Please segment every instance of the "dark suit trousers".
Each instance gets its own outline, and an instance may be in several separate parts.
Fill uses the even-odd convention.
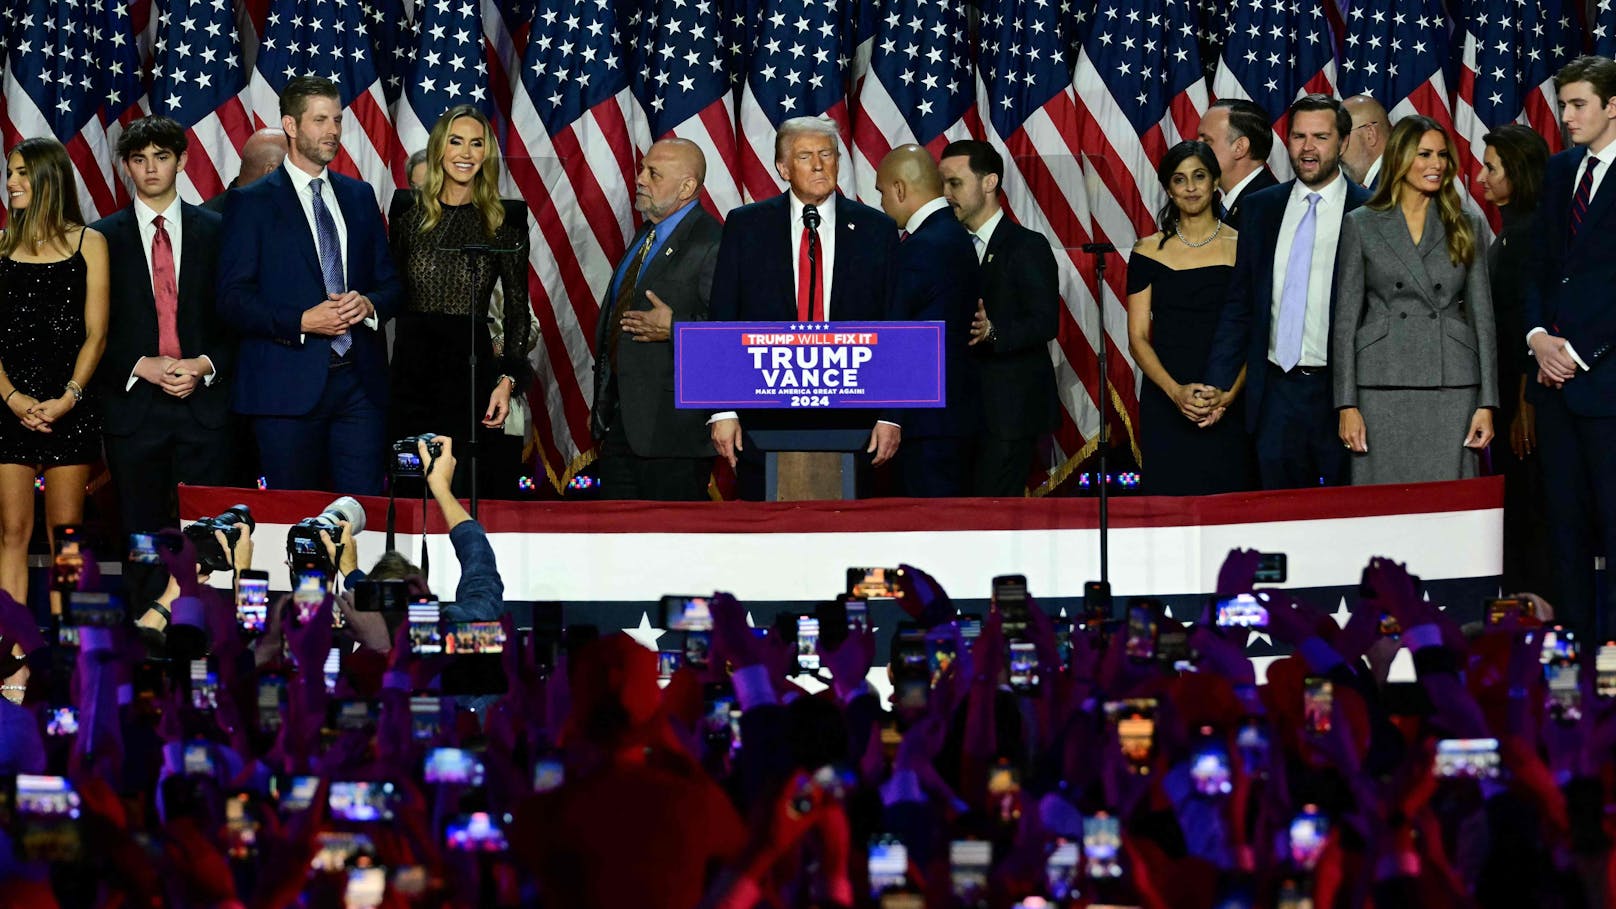
[[[601,483],[601,498],[612,500],[707,501],[709,497],[707,491],[713,458],[651,458],[638,456],[629,448],[620,408],[614,414],[606,435],[601,443],[599,467],[597,473]]]
[[[963,496],[967,494],[970,466],[971,440],[964,437],[944,437],[940,438],[906,439],[901,441],[896,461],[900,473],[903,496],[937,498]]]
[[[1546,394],[1536,408],[1536,424],[1546,497],[1553,568],[1561,597],[1553,602],[1558,616],[1584,634],[1597,633],[1602,641],[1616,633],[1616,586],[1607,582],[1604,602],[1597,600],[1593,557],[1602,549],[1609,565],[1616,555],[1616,417],[1583,417],[1572,414],[1559,393]]]
[[[265,480],[270,489],[325,489],[345,494],[378,495],[383,491],[385,414],[365,393],[356,365],[347,364],[330,369],[320,400],[309,413],[295,417],[257,416],[252,418]]]
[[[989,497],[1024,497],[1038,438],[1034,437],[1003,439],[985,433],[978,437],[975,444],[973,480],[971,495]]]
[[[175,492],[177,484],[220,486],[232,483],[232,441],[228,423],[214,429],[199,424],[186,401],[162,394],[153,400],[140,427],[127,435],[105,434],[105,445],[108,465],[117,486],[121,521],[125,532],[143,532],[178,526]]]
[[[1321,369],[1308,375],[1297,369],[1288,374],[1270,363],[1255,438],[1261,482],[1264,489],[1283,489],[1343,485],[1347,477],[1346,450],[1340,438],[1329,373]]]

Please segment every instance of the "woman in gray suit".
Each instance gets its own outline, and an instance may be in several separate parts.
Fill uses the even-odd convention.
[[[1457,150],[1446,130],[1430,118],[1411,116],[1400,120],[1388,140],[1380,184],[1369,203],[1345,216],[1340,236],[1338,301],[1332,324],[1331,359],[1341,442],[1352,452],[1353,484],[1400,483],[1456,479],[1479,475],[1479,454],[1494,437],[1492,411],[1498,404],[1495,331],[1485,256],[1479,250],[1480,220],[1462,209],[1454,180]]]

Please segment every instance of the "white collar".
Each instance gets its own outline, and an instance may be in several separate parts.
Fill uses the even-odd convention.
[[[914,212],[903,227],[905,231],[913,235],[930,215],[949,206],[945,198],[938,196],[925,203]]]
[[[794,230],[802,225],[802,214],[807,206],[789,187],[786,192],[789,201],[790,211],[790,222]],[[834,192],[816,207],[821,215],[821,229],[828,225],[833,225],[835,218],[835,203],[838,194]]]
[[[974,233],[980,240],[984,249],[988,246],[996,229],[1004,217],[1004,211],[1001,207]]]
[[[1376,158],[1366,173],[1363,184],[1366,188],[1374,184],[1381,171],[1384,160],[1384,155]]]
[[[294,189],[300,196],[306,192],[311,182],[315,179],[323,179],[325,188],[331,185],[329,170],[323,167],[318,175],[311,175],[294,165],[288,155],[283,163],[283,167],[289,175]]]
[[[1308,194],[1316,192],[1320,195],[1322,204],[1338,204],[1344,201],[1347,191],[1347,178],[1344,172],[1338,170],[1336,176],[1330,183],[1317,190],[1310,188],[1299,179],[1294,180],[1291,196],[1292,200],[1304,200]]]
[[[1230,190],[1223,195],[1222,202],[1226,209],[1234,202],[1257,176],[1264,172],[1264,166],[1259,166],[1243,178]]]
[[[1609,173],[1609,167],[1616,158],[1616,140],[1607,144],[1603,149],[1596,153],[1590,149],[1587,156],[1595,158],[1599,160],[1601,164],[1606,166],[1606,172]]]
[[[134,211],[138,224],[143,227],[151,225],[156,217],[160,216],[164,218],[166,225],[175,225],[179,221],[181,206],[181,201],[177,193],[169,206],[160,212],[153,209],[142,199],[137,197],[134,201]]]

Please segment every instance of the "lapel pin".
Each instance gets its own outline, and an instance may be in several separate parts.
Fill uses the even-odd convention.
[[[667,247],[664,252],[664,256],[671,256],[674,252],[673,248]]]
[[[986,259],[986,263],[991,263],[994,258],[994,254],[989,253]]]
[[[856,225],[851,223],[847,224],[847,230],[852,231],[856,229]]]

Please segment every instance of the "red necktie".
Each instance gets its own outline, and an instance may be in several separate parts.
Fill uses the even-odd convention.
[[[151,252],[153,289],[158,325],[158,352],[162,356],[178,359],[183,356],[177,330],[177,285],[176,270],[171,240],[164,226],[164,218],[158,215],[154,220],[155,232]]]
[[[1595,170],[1601,162],[1590,155],[1585,169],[1573,199],[1570,215],[1570,233],[1572,238],[1576,238],[1590,202],[1591,192]]]
[[[822,249],[814,256],[810,256],[810,229],[805,226],[802,232],[799,243],[799,258],[798,317],[799,321],[824,322],[824,288],[821,263]],[[813,300],[808,299],[810,283],[812,284]]]

